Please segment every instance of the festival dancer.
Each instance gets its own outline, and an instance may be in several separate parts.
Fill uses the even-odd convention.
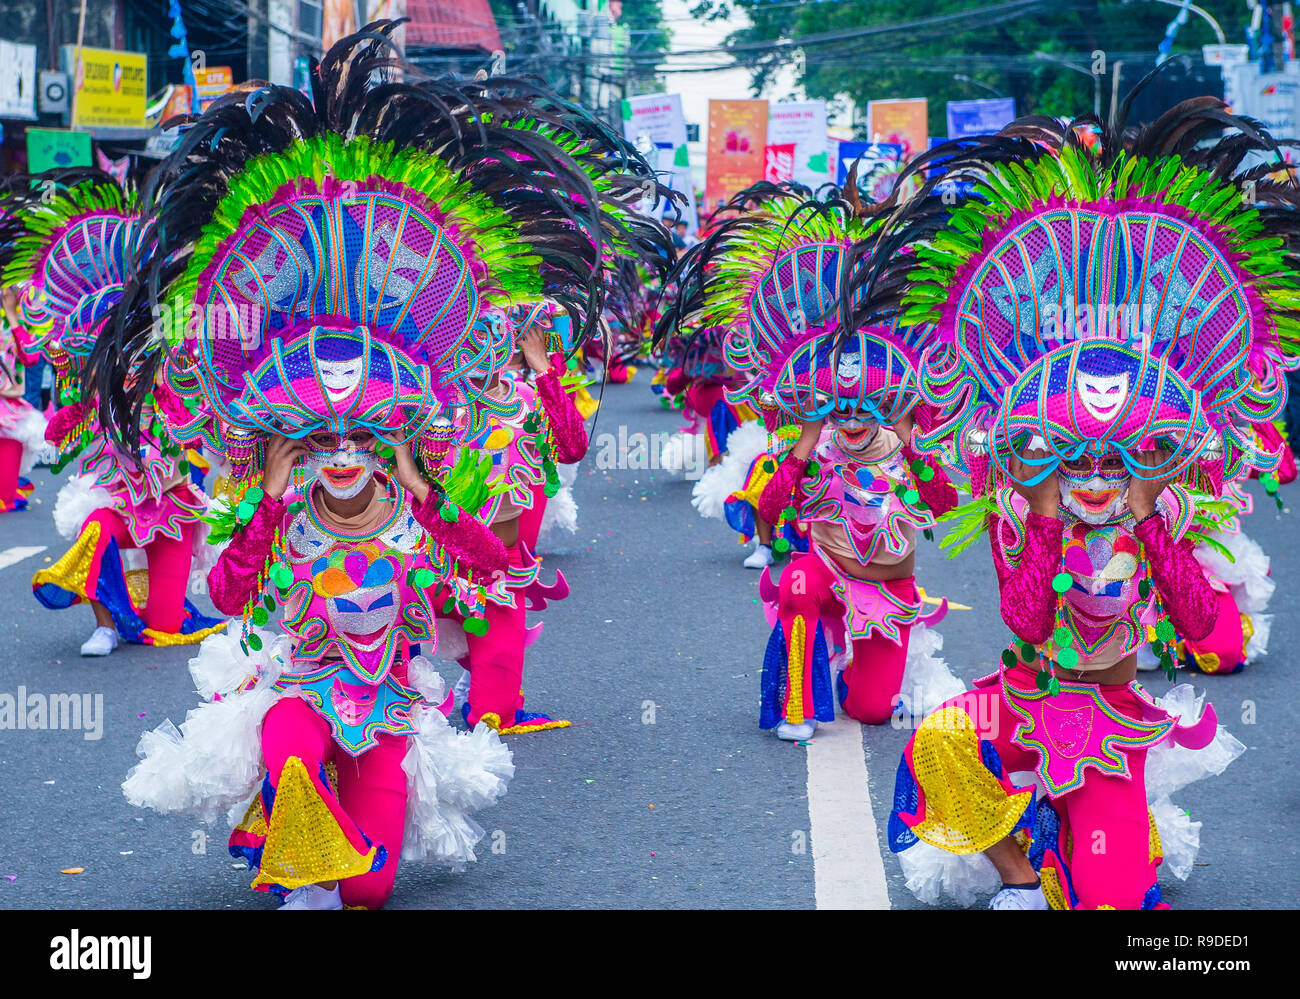
[[[1297,357],[1296,253],[1300,216],[1272,203],[1274,184],[1238,169],[1248,153],[1277,156],[1275,143],[1254,122],[1229,116],[1216,98],[1185,101],[1139,131],[1115,123],[1086,145],[1083,130],[1099,127],[1091,117],[1070,123],[1025,118],[995,136],[954,142],[932,153],[969,197],[927,191],[900,210],[849,281],[849,295],[902,294],[908,321],[937,323],[939,336],[924,365],[923,392],[947,414],[917,445],[941,448],[969,473],[977,500],[953,514],[957,549],[988,529],[1004,619],[1014,636],[1000,669],[926,718],[909,742],[898,771],[889,837],[915,892],[932,902],[945,890],[964,903],[997,886],[992,909],[1164,908],[1157,865],[1186,878],[1196,851],[1198,827],[1169,802],[1169,794],[1196,778],[1220,771],[1243,750],[1185,684],[1157,700],[1135,681],[1136,653],[1153,631],[1155,657],[1173,678],[1175,636],[1202,642],[1215,626],[1221,606],[1186,537],[1198,511],[1183,482],[1210,494],[1251,468],[1275,468],[1279,455],[1255,449],[1250,425],[1272,418],[1285,403],[1283,372]],[[1245,183],[1258,184],[1258,197],[1243,197]]]
[[[534,320],[517,325],[504,320],[516,350],[511,352],[535,377],[531,382],[516,365],[507,376],[491,371],[478,383],[484,403],[475,414],[463,410],[456,419],[456,446],[448,449],[443,460],[453,467],[468,455],[486,458],[496,486],[476,514],[505,544],[508,566],[485,583],[481,573],[477,586],[471,573],[450,580],[440,602],[455,599],[461,606],[447,611],[442,629],[454,635],[452,645],[464,654],[456,657],[468,675],[460,686],[462,713],[470,726],[482,720],[505,735],[569,727],[569,721],[525,710],[522,684],[525,650],[539,636],[542,626],[526,627],[526,609],[543,610],[551,600],[567,598],[570,588],[561,572],[550,586],[540,581],[540,564],[532,553],[548,498],[560,490],[558,463],[578,463],[586,454],[588,439],[582,417],[560,380],[566,370],[562,354],[548,355],[544,326]],[[454,632],[464,628],[463,647]]]
[[[46,420],[24,397],[24,367],[34,363],[37,357],[28,351],[26,330],[19,321],[16,308],[18,299],[10,287],[0,288],[0,302],[3,306],[3,315],[0,319],[0,513],[25,510],[34,487],[26,475],[34,466],[45,445]],[[3,233],[5,219],[0,219],[0,243],[8,243],[15,235]],[[0,273],[4,267],[0,260]]]
[[[5,281],[25,285],[21,306],[35,351],[42,352],[59,373],[55,394],[60,406],[49,421],[46,438],[60,450],[55,471],[76,460],[78,471],[60,492],[53,513],[60,534],[76,541],[65,555],[33,576],[33,592],[41,604],[54,610],[89,602],[96,628],[80,649],[82,656],[108,656],[121,640],[154,645],[195,644],[225,625],[200,613],[185,596],[196,546],[203,542],[199,519],[207,504],[203,493],[190,483],[188,462],[166,429],[185,411],[165,386],[154,386],[147,375],[123,365],[117,372],[138,391],[149,416],[141,421],[141,436],[129,446],[116,446],[105,432],[91,400],[82,396],[82,376],[95,343],[110,327],[136,252],[148,232],[134,194],[123,190],[110,176],[96,170],[53,171],[30,179],[32,193],[21,200],[17,213],[23,227],[5,271]],[[132,568],[124,556],[133,549],[143,551],[148,570]]]
[[[940,645],[935,634],[918,641],[918,632],[942,619],[946,603],[927,615],[914,579],[915,536],[932,528],[935,515],[954,507],[957,495],[940,467],[911,451],[910,440],[918,397],[915,384],[916,333],[870,324],[842,336],[838,321],[839,264],[846,246],[866,231],[849,202],[792,203],[787,218],[737,220],[739,253],[723,254],[718,265],[683,277],[683,297],[700,281],[705,286],[701,328],[728,328],[727,356],[749,381],[738,395],[772,398],[801,429],[799,439],[774,471],[759,497],[758,514],[779,535],[790,522],[802,522],[811,538],[808,553],[795,555],[776,584],[766,568],[759,589],[772,632],[764,660],[760,726],[791,742],[809,739],[819,723],[835,720],[835,699],[849,716],[872,725],[887,722],[898,711],[919,713],[961,687],[933,653]],[[831,685],[831,647],[839,647],[835,689]],[[718,229],[703,246],[723,245]]]
[[[229,459],[240,490],[217,533],[231,540],[209,579],[214,603],[243,611],[243,633],[209,639],[191,666],[208,699],[177,731],[169,725],[146,735],[123,791],[134,804],[211,816],[249,802],[229,847],[255,870],[254,887],[284,896],[286,908],[379,907],[392,892],[398,857],[465,864],[483,833],[469,814],[499,798],[513,769],[508,751],[485,723],[460,736],[445,721],[451,700],[424,654],[437,655],[433,595],[460,572],[488,580],[509,570],[505,545],[473,515],[487,496],[486,470],[473,454],[439,473],[449,413],[491,409],[469,376],[477,368],[494,372],[505,357],[497,325],[478,322],[484,308],[499,313],[512,302],[557,298],[584,320],[599,314],[601,261],[629,227],[615,193],[638,186],[610,163],[622,150],[604,127],[542,89],[508,79],[396,82],[420,77],[389,53],[394,22],[377,22],[333,47],[315,72],[311,101],[290,88],[268,87],[219,99],[188,131],[180,149],[160,169],[154,270],[141,283],[194,309],[200,328],[170,346],[164,367],[196,408],[190,430]],[[98,383],[108,411],[137,412],[131,394],[113,393],[107,366]],[[151,354],[147,323],[130,325],[121,355]],[[282,638],[262,629],[278,599],[285,608]]]

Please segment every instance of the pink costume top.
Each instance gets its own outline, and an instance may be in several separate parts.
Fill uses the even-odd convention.
[[[942,468],[903,445],[891,430],[882,427],[863,455],[856,455],[837,445],[832,428],[825,428],[813,455],[818,465],[815,476],[806,475],[810,462],[798,460],[792,453],[787,455],[760,496],[759,515],[772,525],[782,518],[782,511],[797,499],[798,519],[811,522],[813,545],[862,564],[898,564],[915,549],[915,530],[933,527],[935,517],[955,507],[958,495]],[[931,475],[925,479],[911,468],[917,461]]]
[[[438,581],[426,547],[432,544],[448,556],[486,574],[506,566],[506,553],[500,540],[485,526],[463,510],[451,524],[440,517],[441,493],[432,489],[423,503],[417,503],[395,482],[377,474],[393,512],[378,526],[351,534],[326,526],[311,494],[290,504],[264,496],[244,530],[235,536],[208,576],[212,602],[225,613],[235,615],[260,594],[264,570],[273,553],[277,534],[283,537],[283,557],[292,572],[292,581],[278,590],[285,612],[283,627],[293,640],[292,660],[275,687],[299,692],[330,725],[337,744],[355,756],[374,745],[378,732],[402,735],[412,733],[411,712],[422,699],[406,682],[411,645],[430,641],[436,648],[436,632],[427,590]]]
[[[1029,511],[1027,501],[1008,488],[998,491],[999,514],[990,525],[994,565],[1000,582],[1002,618],[1019,639],[1041,647],[1050,658],[1056,648],[1052,635],[1058,624],[1070,630],[1079,658],[1077,670],[1100,669],[1114,665],[1145,643],[1147,626],[1156,624],[1156,596],[1178,634],[1197,640],[1211,631],[1218,608],[1214,593],[1193,553],[1194,544],[1185,536],[1194,514],[1190,498],[1181,487],[1169,487],[1156,502],[1156,514],[1137,524],[1131,518],[1105,525],[1085,524],[1061,509],[1058,520]],[[1073,582],[1061,601],[1060,621],[1053,578],[1064,570]],[[1146,600],[1141,596],[1139,583],[1149,575],[1154,584]]]
[[[957,494],[941,468],[902,445],[894,432],[882,427],[863,454],[856,455],[836,445],[832,428],[825,428],[813,455],[818,461],[815,474],[808,475],[810,463],[788,454],[762,492],[758,514],[771,525],[781,520],[784,509],[794,502],[799,520],[811,522],[811,551],[837,579],[832,588],[845,609],[844,627],[849,639],[858,640],[876,631],[897,643],[902,642],[901,628],[917,623],[934,625],[946,614],[946,601],[932,614],[923,618],[921,601],[905,599],[882,583],[857,578],[846,573],[839,561],[884,565],[898,564],[915,550],[915,530],[933,527],[934,517],[956,506]],[[766,573],[759,587],[770,624],[776,619],[777,590]]]
[[[512,485],[511,489],[488,500],[478,513],[485,523],[502,523],[519,518],[524,509],[532,509],[534,502],[534,489],[545,482],[544,462],[532,435],[522,425],[538,408],[538,398],[550,428],[554,446],[552,460],[558,464],[576,463],[584,457],[588,448],[588,438],[583,419],[572,396],[566,392],[560,380],[565,368],[562,356],[557,354],[551,357],[551,368],[536,377],[532,385],[522,377],[507,378],[501,383],[505,395],[497,397],[508,403],[517,401],[521,404],[514,416],[505,417],[489,412],[485,428],[475,436],[462,440],[461,446],[479,449],[491,455],[494,467],[493,479],[506,477]],[[455,461],[454,454],[447,459],[452,465]]]
[[[113,498],[113,508],[121,517],[135,544],[141,548],[161,536],[180,541],[185,524],[196,520],[206,507],[203,497],[191,484],[187,473],[180,470],[177,456],[163,454],[152,438],[142,434],[139,467],[115,449],[105,433],[100,432],[93,408],[81,401],[61,408],[50,418],[45,438],[58,447],[79,434],[90,439],[79,459],[79,474],[94,476],[94,484],[107,490]],[[156,411],[178,421],[190,418],[178,398],[163,385],[154,390]]]
[[[20,423],[34,410],[24,397],[24,380],[21,366],[33,364],[37,358],[26,350],[26,330],[22,327],[10,327],[0,317],[0,437],[8,436],[5,431],[17,431]]]

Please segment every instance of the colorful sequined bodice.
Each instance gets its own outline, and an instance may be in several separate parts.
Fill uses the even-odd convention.
[[[285,602],[284,629],[298,642],[293,657],[298,664],[343,660],[364,683],[380,684],[395,665],[406,662],[409,644],[434,642],[433,614],[422,586],[432,585],[435,576],[428,567],[424,530],[413,515],[408,493],[391,481],[388,495],[394,509],[390,518],[363,536],[348,536],[325,526],[309,494],[285,531],[286,556],[295,578]]]
[[[816,477],[803,480],[800,515],[803,520],[828,522],[842,531],[855,558],[863,564],[880,559],[901,559],[914,548],[915,530],[934,526],[931,515],[918,507],[920,496],[913,488],[901,444],[893,434],[883,428],[878,433],[885,435],[879,455],[872,448],[872,460],[866,461],[841,448],[830,437],[824,437],[813,455],[820,469]]]
[[[533,505],[533,489],[547,481],[542,459],[534,443],[534,435],[525,428],[524,423],[538,407],[535,389],[523,378],[508,377],[502,382],[508,389],[505,399],[506,403],[520,402],[515,415],[508,417],[488,411],[483,430],[471,435],[465,434],[468,418],[463,414],[458,417],[457,429],[461,431],[460,446],[476,449],[490,455],[493,463],[492,481],[507,480],[513,485],[508,493],[491,497],[478,512],[478,519],[490,524],[495,519],[502,502],[509,502],[522,509],[531,509]],[[458,456],[458,449],[453,449],[446,460],[447,466],[454,466]]]
[[[1114,664],[1147,642],[1147,627],[1158,623],[1155,588],[1141,585],[1149,578],[1149,570],[1130,517],[1114,523],[1095,525],[1082,522],[1062,508],[1057,515],[1066,525],[1063,536],[1062,571],[1070,576],[1071,586],[1062,596],[1057,625],[1068,628],[1080,655],[1080,667]],[[1015,539],[999,538],[1007,564],[1015,569],[1024,541],[1024,522],[1029,503],[1008,488],[998,494],[1000,512],[1011,527]],[[1184,490],[1173,486],[1161,495],[1156,506],[1176,541],[1187,531],[1192,506]]]

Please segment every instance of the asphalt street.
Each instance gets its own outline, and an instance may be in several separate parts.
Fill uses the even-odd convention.
[[[757,598],[758,573],[740,566],[745,553],[724,523],[701,519],[690,505],[691,481],[648,468],[597,468],[600,435],[670,434],[681,418],[660,408],[643,370],[629,385],[607,387],[593,431],[593,448],[577,477],[578,531],[543,543],[546,571],[563,570],[573,594],[544,612],[545,632],[530,652],[524,680],[529,706],[573,719],[573,728],[510,738],[518,771],[503,802],[478,817],[488,831],[477,862],[461,873],[404,863],[391,908],[809,908],[817,904],[814,867],[854,841],[810,843],[808,748],[781,742],[757,728],[758,670],[768,633]],[[119,790],[141,732],[169,718],[178,724],[198,701],[185,664],[193,649],[126,646],[104,659],[81,659],[77,649],[93,628],[88,608],[46,611],[30,595],[31,573],[65,549],[50,517],[59,482],[39,468],[30,510],[0,517],[0,692],[103,694],[102,738],[71,731],[0,731],[0,908],[271,908],[224,850],[228,829],[130,807]],[[1176,908],[1293,908],[1300,899],[1300,804],[1295,776],[1299,714],[1289,673],[1300,630],[1294,611],[1300,572],[1295,513],[1279,513],[1256,487],[1257,509],[1246,528],[1273,558],[1276,591],[1271,653],[1237,676],[1189,678],[1215,702],[1221,719],[1249,748],[1223,775],[1183,790],[1174,800],[1203,824],[1198,865],[1187,882],[1165,881],[1165,898]],[[988,549],[977,546],[953,562],[923,542],[917,580],[931,593],[967,605],[941,624],[945,658],[966,683],[990,671],[1006,641]],[[887,725],[860,733],[868,785],[844,793],[869,796],[891,907],[918,908],[882,838],[905,732]],[[1143,682],[1158,695],[1169,687],[1161,675],[1143,674]]]

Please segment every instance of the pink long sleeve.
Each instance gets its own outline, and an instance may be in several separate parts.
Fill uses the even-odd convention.
[[[588,435],[581,415],[574,399],[564,388],[559,378],[566,369],[561,355],[554,355],[550,369],[535,379],[535,388],[544,408],[552,430],[556,452],[552,459],[557,463],[570,464],[578,462],[586,455],[588,448]]]
[[[1193,543],[1188,539],[1178,542],[1173,541],[1163,517],[1151,516],[1137,524],[1133,532],[1141,544],[1157,589],[1170,620],[1178,634],[1185,639],[1200,640],[1213,631],[1220,604],[1193,552]]]
[[[12,330],[15,348],[15,355],[19,363],[25,366],[35,365],[41,358],[40,353],[31,351],[32,343],[31,334],[22,326],[14,326]]]
[[[915,486],[923,501],[929,506],[932,516],[937,517],[955,508],[958,503],[958,493],[943,469],[931,456],[920,455],[909,446],[904,446],[903,455],[910,467],[913,461],[919,460],[934,473],[929,481],[924,481],[918,475],[912,474]]]
[[[235,534],[208,575],[209,594],[214,605],[221,613],[232,616],[240,613],[248,602],[258,591],[257,580],[272,550],[275,532],[284,522],[287,508],[283,502],[265,495],[243,530]]]
[[[412,513],[430,538],[463,566],[485,575],[507,568],[507,555],[504,543],[490,528],[463,509],[459,509],[456,522],[444,521],[439,512],[443,498],[439,490],[431,489],[423,502],[412,505]]]
[[[1008,565],[1002,553],[1002,544],[1011,542],[1013,535],[1010,527],[997,517],[991,518],[990,537],[994,566],[998,579],[1003,620],[1016,636],[1025,641],[1040,645],[1050,636],[1054,626],[1057,597],[1051,582],[1061,568],[1063,521],[1028,511],[1025,523],[1026,541],[1015,568]]]
[[[79,402],[60,407],[48,422],[45,433],[45,438],[47,442],[57,445],[61,444],[63,440],[80,422],[86,414],[88,408],[85,403]]]
[[[806,472],[808,459],[798,459],[792,452],[786,456],[768,482],[760,496],[759,507],[759,517],[768,524],[776,524],[781,518],[782,511],[791,504],[794,492]]]

